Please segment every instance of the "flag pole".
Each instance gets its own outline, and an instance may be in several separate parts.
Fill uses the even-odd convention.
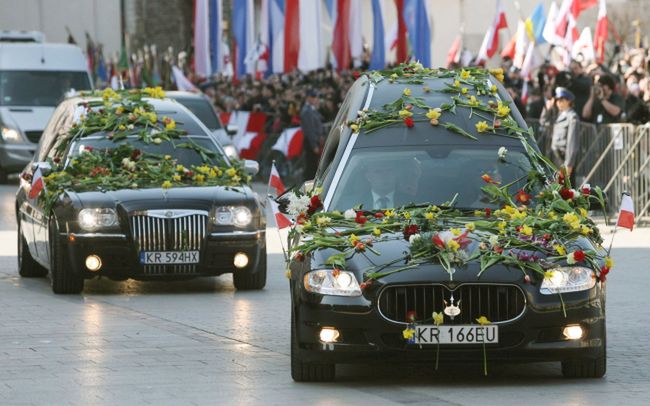
[[[613,243],[614,237],[615,237],[618,226],[618,221],[617,221],[614,228],[608,249],[607,250],[607,256],[610,256],[611,251]]]
[[[275,160],[272,160],[272,165],[271,170],[268,181],[267,186],[266,196],[270,197],[271,179],[273,172],[273,168],[275,168]]]
[[[279,238],[283,255],[286,264],[288,261],[288,256],[287,249],[285,249],[282,236],[280,227],[274,213],[273,217],[276,225],[277,231]],[[269,202],[269,208],[271,208],[272,212],[274,211],[274,207],[272,202]],[[271,199],[270,193],[268,196],[267,194],[267,199]]]

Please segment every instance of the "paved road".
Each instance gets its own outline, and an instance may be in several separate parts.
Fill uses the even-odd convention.
[[[289,300],[280,247],[275,230],[269,230],[269,283],[262,292],[235,292],[230,276],[171,283],[114,282],[107,280],[87,281],[85,293],[79,296],[53,296],[47,279],[20,279],[16,270],[13,200],[15,186],[1,186],[0,191],[0,405],[117,405],[144,404],[167,405],[203,404],[352,405],[430,404],[457,405],[492,404],[561,405],[647,405],[650,394],[650,318],[648,294],[650,286],[650,228],[620,233],[615,243],[614,258],[617,265],[608,282],[608,374],[603,380],[563,381],[557,364],[505,365],[490,364],[490,377],[481,376],[481,366],[445,365],[437,372],[425,367],[353,366],[339,368],[338,382],[327,384],[295,384],[289,374]]]

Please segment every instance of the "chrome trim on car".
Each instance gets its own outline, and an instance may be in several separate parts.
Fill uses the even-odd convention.
[[[395,324],[406,325],[409,323],[393,320],[388,317],[382,312],[380,304],[382,296],[388,288],[408,287],[427,286],[440,286],[450,292],[454,292],[464,286],[497,286],[514,287],[520,291],[523,302],[523,310],[515,317],[510,319],[492,322],[492,324],[500,325],[501,324],[511,323],[521,318],[526,313],[527,305],[527,298],[525,293],[521,288],[521,287],[515,284],[499,283],[461,283],[453,287],[453,289],[442,283],[413,283],[411,284],[389,284],[383,287],[382,288],[377,298],[375,305],[376,309],[383,319]]]
[[[221,232],[214,232],[209,235],[212,237],[261,237],[261,235],[265,234],[265,231],[259,230],[261,231],[243,231]]]
[[[207,216],[209,211],[202,210],[180,209],[156,209],[154,210],[144,210],[131,213],[131,215],[136,216],[146,216],[158,218],[168,219],[177,218],[194,215],[202,215]]]
[[[65,232],[67,233],[59,233],[62,235],[66,235],[70,234],[70,235],[75,237],[76,238],[115,238],[126,239],[127,237],[125,234],[119,233],[114,234],[110,233],[69,233]]]
[[[346,148],[337,168],[330,186],[324,200],[324,211],[329,210],[329,205],[331,202],[333,195],[337,188],[344,169],[347,164],[349,157],[358,137],[358,133],[352,133],[351,137],[346,146]],[[375,90],[375,86],[371,81],[368,92],[368,94],[363,109],[367,109],[371,102]]]

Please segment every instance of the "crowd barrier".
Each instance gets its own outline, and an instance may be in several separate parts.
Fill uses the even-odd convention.
[[[618,211],[622,193],[629,193],[633,200],[635,208],[635,219],[637,223],[648,222],[650,218],[650,124],[638,125],[620,123],[596,126],[590,123],[581,122],[579,126],[579,150],[577,162],[575,168],[575,178],[578,186],[583,184],[598,185],[605,191],[608,197],[608,212],[613,215]],[[548,157],[552,156],[551,148],[552,126],[541,125],[538,120],[529,120],[529,124],[535,131],[537,141],[541,151]]]

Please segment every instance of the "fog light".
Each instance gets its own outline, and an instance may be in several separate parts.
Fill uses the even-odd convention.
[[[240,269],[244,268],[248,265],[249,261],[249,260],[248,256],[244,253],[239,252],[235,254],[233,262],[235,267]]]
[[[326,327],[321,329],[319,336],[320,340],[321,341],[325,343],[332,343],[337,341],[339,337],[340,334],[338,330],[334,328],[330,327]]]
[[[583,331],[582,327],[577,325],[572,325],[574,326],[568,326],[564,328],[563,333],[566,338],[570,340],[577,340],[583,337]]]
[[[102,266],[102,262],[99,256],[95,255],[91,255],[86,258],[85,263],[87,269],[93,272],[96,272],[100,270]]]

